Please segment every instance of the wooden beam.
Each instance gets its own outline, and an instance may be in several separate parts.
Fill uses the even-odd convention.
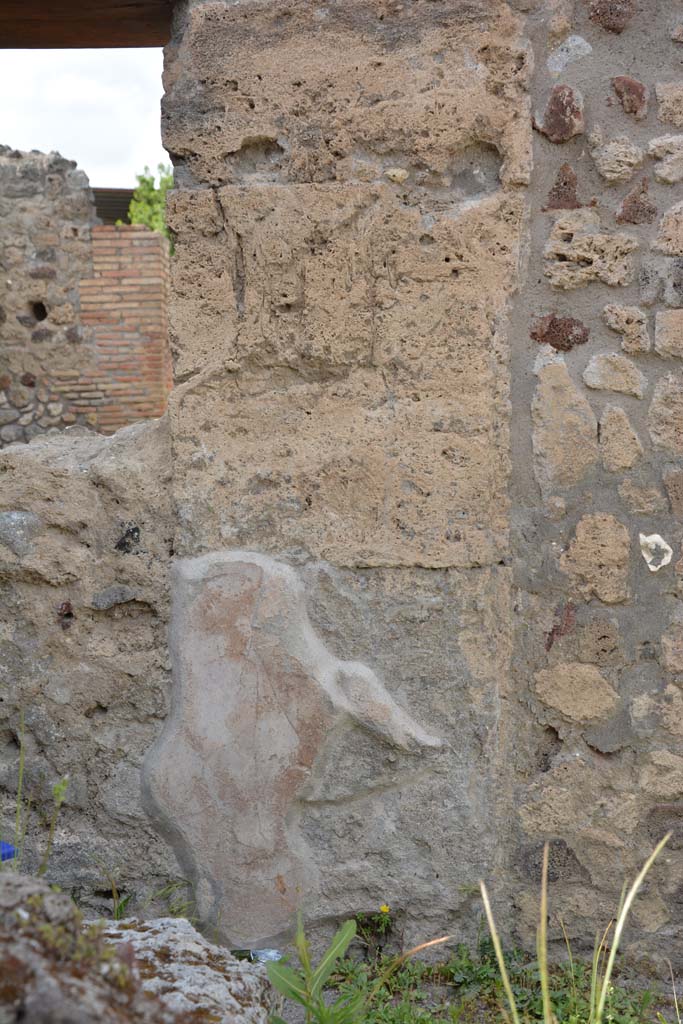
[[[43,0],[3,0],[0,4],[0,48],[56,48],[149,47],[164,46],[169,40],[174,0],[52,0],[48,3]]]

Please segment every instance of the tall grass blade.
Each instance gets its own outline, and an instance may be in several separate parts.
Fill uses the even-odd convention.
[[[674,1004],[676,1016],[677,1024],[681,1024],[681,1018],[677,996],[675,979],[672,965],[670,960],[666,960],[669,967],[672,984],[672,988]]]
[[[25,733],[24,714],[22,709],[20,716],[19,743],[19,761],[17,791],[15,815],[15,848],[19,849],[22,832],[23,786],[25,767]]]
[[[610,981],[617,952],[627,917],[634,900],[646,876],[655,860],[670,838],[671,833],[668,834],[659,842],[652,853],[648,858],[627,894],[620,911],[615,927],[614,938],[601,987],[596,1013],[595,1024],[601,1024],[602,1017],[609,989]]]
[[[553,1015],[550,997],[547,952],[548,887],[549,845],[546,841],[544,845],[542,867],[540,913],[539,928],[537,938],[537,952],[542,998],[544,1024],[553,1024]]]
[[[314,971],[312,975],[311,994],[314,999],[318,998],[336,963],[345,953],[356,934],[356,921],[352,919],[347,921],[339,928]]]
[[[486,887],[483,881],[479,884],[490,933],[497,959],[503,985],[510,1009],[513,1024],[521,1024],[505,963],[499,936],[495,924]]]

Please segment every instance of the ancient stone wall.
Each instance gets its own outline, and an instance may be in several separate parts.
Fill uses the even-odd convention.
[[[162,416],[171,384],[167,318],[168,290],[168,249],[165,237],[139,226],[99,226],[87,176],[58,154],[24,153],[3,146],[0,150],[0,256],[3,277],[0,286],[0,446],[28,439],[51,429],[81,422],[105,434],[143,418]]]
[[[668,828],[674,834],[636,909],[631,948],[676,957],[681,938],[683,763],[681,722],[683,418],[680,179],[683,11],[657,0],[413,0],[346,0],[322,6],[299,0],[200,0],[178,5],[174,39],[167,49],[162,131],[177,173],[168,213],[173,233],[171,336],[176,371],[168,422],[121,434],[89,456],[83,439],[37,440],[2,457],[14,483],[4,491],[11,552],[3,573],[16,589],[16,680],[32,679],[37,706],[72,690],[70,656],[77,655],[84,691],[106,648],[118,732],[102,763],[112,779],[121,766],[129,818],[119,812],[121,843],[156,835],[152,865],[136,864],[141,888],[175,868],[191,880],[200,919],[232,944],[280,941],[300,904],[315,927],[388,901],[406,943],[445,931],[474,939],[479,923],[478,878],[491,878],[506,933],[532,945],[542,844],[550,838],[553,896],[575,948],[582,951],[614,911],[623,884]],[[134,457],[136,473],[67,530],[25,467],[51,467],[59,444],[59,487],[92,503],[100,478]],[[108,835],[105,774],[91,781],[95,809],[68,807],[62,844],[86,821],[87,844]],[[62,728],[81,730],[62,750],[59,771],[98,749],[85,698]],[[32,554],[19,515],[37,515],[52,547]],[[131,687],[119,691],[133,642],[146,652]],[[39,721],[29,732],[37,757],[53,748]],[[6,711],[12,738],[21,697]],[[146,552],[133,550],[143,516]],[[68,868],[93,887],[80,862]]]

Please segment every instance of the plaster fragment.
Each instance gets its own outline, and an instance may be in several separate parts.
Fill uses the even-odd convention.
[[[663,567],[669,564],[673,554],[673,550],[663,538],[658,534],[646,535],[640,532],[639,537],[641,552],[651,572],[656,572]]]

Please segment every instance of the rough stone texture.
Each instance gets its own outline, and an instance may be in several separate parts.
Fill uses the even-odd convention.
[[[665,469],[663,475],[663,482],[666,489],[673,514],[677,516],[683,516],[683,470],[671,466]]]
[[[642,398],[645,392],[645,377],[633,362],[625,356],[618,353],[592,355],[583,375],[583,380],[589,388],[599,390],[607,390],[632,395],[638,398]]]
[[[683,358],[683,309],[657,311],[655,319],[655,350],[659,355]]]
[[[670,124],[678,128],[683,128],[683,82],[669,82],[665,83],[657,83],[655,89],[658,102],[658,119],[662,122]]]
[[[678,256],[683,255],[683,201],[671,207],[662,217],[657,238],[653,247],[671,256]]]
[[[591,20],[609,32],[620,34],[626,29],[634,15],[636,9],[634,0],[589,0]]]
[[[624,197],[615,217],[617,223],[642,224],[651,224],[657,216],[657,207],[649,197],[649,182],[647,178],[643,178],[641,182]]]
[[[577,345],[585,344],[589,337],[589,329],[579,320],[569,317],[557,317],[554,313],[540,319],[530,332],[530,337],[542,344],[547,344],[558,351],[569,351]]]
[[[646,314],[637,307],[630,307],[608,304],[603,308],[603,317],[608,327],[622,336],[621,344],[624,351],[630,354],[636,354],[651,351],[651,340],[648,329]]]
[[[572,577],[581,594],[587,597],[594,596],[606,603],[611,604],[626,600],[629,595],[627,583],[630,545],[628,529],[611,514],[587,514],[579,521],[568,549],[560,558],[560,569]]]
[[[32,795],[34,807],[26,842],[27,867],[38,865],[47,839],[41,818],[49,817],[52,784],[69,774],[69,783],[48,877],[74,893],[83,907],[112,911],[103,871],[114,871],[119,884],[142,900],[178,875],[177,864],[146,819],[140,803],[140,766],[166,712],[166,675],[167,569],[173,527],[170,496],[170,447],[165,420],[128,427],[109,439],[73,427],[0,452],[0,574],[4,610],[0,642],[0,776],[3,835],[7,835],[14,813],[20,716],[24,713],[26,753],[25,792]],[[123,550],[120,539],[133,531],[137,541]]]
[[[598,213],[588,208],[558,215],[544,249],[545,265],[544,272],[553,286],[563,289],[572,289],[597,281],[612,285],[624,285],[629,283],[633,274],[633,262],[631,254],[638,248],[638,241],[625,233],[610,233],[603,230]]]
[[[534,126],[553,143],[563,143],[584,132],[583,99],[581,94],[567,85],[556,85],[550,93],[543,115],[535,119]]]
[[[33,1024],[100,1024],[200,1024],[209,1020],[219,1024],[266,1024],[280,1002],[266,980],[264,968],[238,961],[225,951],[209,944],[186,920],[164,919],[143,924],[135,921],[87,925],[69,895],[55,892],[42,880],[6,871],[0,877],[0,1015],[5,1024],[29,1020]]]
[[[675,184],[683,180],[683,135],[669,135],[651,139],[648,148],[648,154],[658,161],[654,169],[654,176],[657,181],[667,184]]]
[[[578,178],[570,164],[566,163],[559,168],[553,185],[548,194],[545,210],[553,210],[578,209],[585,205],[580,202],[577,193]]]
[[[657,380],[648,415],[648,428],[654,444],[678,456],[683,455],[683,375],[671,373]]]
[[[583,722],[606,717],[614,710],[618,699],[617,694],[609,682],[595,666],[575,662],[555,665],[551,668],[539,671],[535,677],[535,685],[536,693],[545,704],[572,720]]]
[[[214,1024],[268,1024],[273,1014],[281,1008],[281,999],[269,984],[264,966],[237,959],[226,950],[207,941],[186,919],[162,918],[144,922],[130,919],[117,922],[107,922],[102,933],[104,941],[123,950],[133,961],[133,971],[140,977],[140,988],[170,1015],[171,1019],[186,1023],[210,1021]]]
[[[619,407],[607,406],[604,411],[600,420],[599,429],[600,452],[603,464],[606,470],[613,472],[623,471],[633,467],[643,453],[643,447],[637,435],[631,426],[627,414]]]
[[[598,460],[598,435],[596,418],[589,404],[573,382],[563,361],[558,359],[541,366],[538,372],[538,382],[532,406],[533,428],[533,446],[535,475],[544,497],[548,497],[556,487],[567,487],[578,483]]]
[[[641,148],[633,144],[629,137],[625,135],[605,140],[601,129],[597,126],[589,136],[590,151],[600,176],[610,183],[614,183],[628,181],[632,176],[634,171],[642,162],[645,154]]]
[[[646,86],[641,82],[628,76],[619,75],[612,79],[612,85],[620,101],[623,110],[629,114],[633,114],[636,120],[641,120],[647,116],[648,108],[649,92]]]

